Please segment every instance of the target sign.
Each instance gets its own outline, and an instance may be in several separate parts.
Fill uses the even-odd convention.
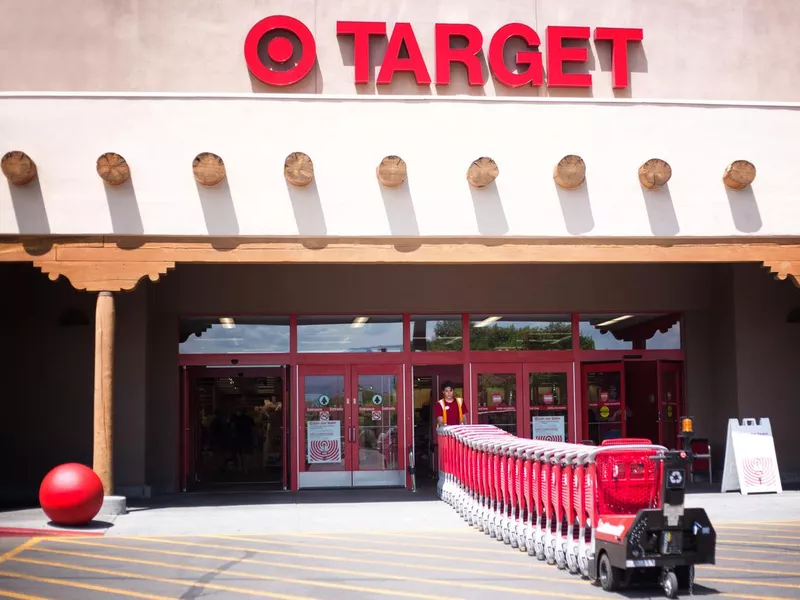
[[[321,463],[340,462],[339,444],[334,441],[324,440],[315,440],[310,442],[309,448],[310,462],[317,463]]]
[[[757,457],[749,458],[742,458],[742,472],[741,476],[747,486],[755,487],[768,486],[772,486],[776,484],[776,471],[772,460],[767,457]]]
[[[292,17],[281,15],[274,15],[261,20],[252,27],[245,39],[244,52],[246,63],[251,73],[263,83],[274,86],[288,86],[299,82],[310,73],[316,61],[316,44],[312,32],[300,21]],[[267,45],[267,57],[274,63],[282,67],[278,70],[271,68],[262,61],[258,51],[261,40],[267,35],[274,32],[274,36]],[[300,55],[293,66],[290,62],[294,55],[293,38],[299,41]]]

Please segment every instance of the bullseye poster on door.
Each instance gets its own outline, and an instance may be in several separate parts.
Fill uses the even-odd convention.
[[[565,420],[564,416],[534,416],[532,419],[532,438],[538,440],[561,442],[566,442],[565,429]]]
[[[340,421],[336,420],[321,420],[307,422],[307,457],[309,463],[320,464],[341,463],[341,432]]]
[[[744,495],[755,493],[782,493],[782,488],[770,420],[762,417],[759,422],[751,418],[744,418],[741,425],[737,419],[729,419],[728,426],[724,469],[721,490],[723,492],[739,490]]]

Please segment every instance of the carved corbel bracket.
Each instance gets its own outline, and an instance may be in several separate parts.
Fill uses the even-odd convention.
[[[778,280],[784,280],[788,278],[798,287],[800,287],[800,261],[765,261],[764,266],[772,272]]]
[[[108,291],[112,292],[121,291],[131,291],[145,276],[155,282],[170,269],[174,268],[175,262],[104,262],[82,261],[48,261],[34,261],[34,265],[39,268],[54,281],[63,276],[67,278],[75,289],[91,292]]]

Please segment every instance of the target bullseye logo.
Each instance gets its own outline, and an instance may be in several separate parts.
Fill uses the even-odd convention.
[[[288,86],[299,82],[311,72],[316,60],[316,44],[312,32],[301,22],[295,18],[283,15],[273,15],[261,20],[252,27],[246,38],[244,48],[245,60],[251,73],[263,83],[274,86]],[[263,63],[258,53],[258,47],[265,35],[275,32],[275,36],[267,45],[267,57],[276,64],[285,65],[293,58],[294,52],[293,44],[287,33],[300,40],[300,56],[295,65],[283,70],[274,70]]]

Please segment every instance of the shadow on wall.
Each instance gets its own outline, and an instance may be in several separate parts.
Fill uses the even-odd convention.
[[[508,233],[509,227],[500,196],[495,182],[494,181],[485,188],[481,189],[477,189],[470,186],[470,191],[474,207],[479,233],[483,235],[493,236],[496,235],[504,235]]]
[[[644,200],[652,233],[657,236],[670,236],[677,235],[680,230],[668,183],[662,187],[654,190],[650,190],[640,185],[640,187]]]
[[[305,236],[327,235],[327,228],[315,178],[305,187],[297,187],[286,181],[287,187],[299,234]]]
[[[222,236],[239,235],[238,221],[228,183],[227,176],[216,187],[207,187],[196,183],[199,197],[207,228],[208,234],[214,236]]]
[[[579,235],[588,233],[592,231],[594,227],[593,215],[590,202],[588,188],[588,177],[578,188],[570,190],[562,188],[558,184],[554,182],[566,228],[571,235]]]
[[[12,202],[19,232],[23,234],[47,234],[51,232],[38,176],[24,186],[18,186],[8,182]]]
[[[399,236],[418,236],[420,232],[410,191],[408,177],[398,188],[389,188],[378,183],[386,212],[391,234]]]
[[[738,191],[725,188],[733,219],[736,229],[745,233],[751,233],[758,232],[761,228],[763,224],[757,202],[751,185],[745,188],[745,189]]]
[[[117,186],[111,186],[102,182],[106,196],[112,224],[112,231],[116,234],[144,234],[144,229],[133,184],[132,175],[124,184]]]

